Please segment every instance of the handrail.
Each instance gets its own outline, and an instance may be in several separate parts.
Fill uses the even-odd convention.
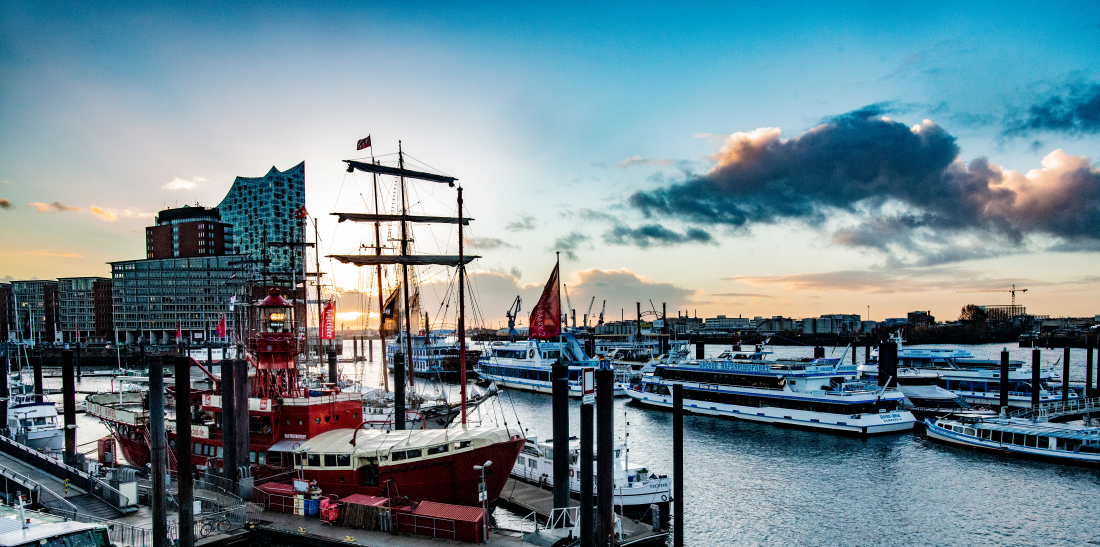
[[[10,474],[9,478],[23,483],[23,486],[30,488],[33,483],[34,490],[39,490],[39,500],[41,500],[41,491],[47,492],[54,498],[60,501],[72,509],[72,511],[77,512],[77,507],[63,497],[58,495],[50,489],[34,479],[6,466],[0,464],[0,469]]]
[[[25,445],[7,437],[0,436],[0,441],[5,441],[33,456],[47,460],[51,463],[92,483],[96,483],[99,487],[111,492],[118,496],[119,503],[119,507],[125,506],[136,505],[137,500],[130,500],[118,490],[101,480],[97,477],[79,469],[71,466],[56,458],[38,452]],[[125,499],[126,503],[122,503]]]

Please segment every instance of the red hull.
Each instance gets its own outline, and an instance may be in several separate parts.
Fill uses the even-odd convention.
[[[526,440],[520,437],[506,442],[441,458],[383,467],[376,486],[359,485],[360,474],[357,470],[339,471],[304,470],[306,478],[316,481],[323,494],[335,494],[342,497],[354,494],[363,494],[388,497],[403,496],[415,501],[427,501],[479,507],[478,486],[481,480],[481,472],[473,469],[473,465],[482,465],[489,461],[493,462],[486,472],[486,487],[490,503],[499,497]],[[387,491],[386,484],[391,479],[394,486]],[[449,475],[449,480],[442,480]]]

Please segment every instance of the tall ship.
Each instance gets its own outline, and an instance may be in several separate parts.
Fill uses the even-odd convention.
[[[914,415],[903,409],[905,395],[894,386],[884,387],[858,380],[856,366],[844,364],[844,359],[808,358],[803,359],[765,360],[770,353],[755,347],[753,351],[727,350],[716,358],[656,366],[656,371],[643,377],[642,381],[627,393],[635,403],[670,410],[673,405],[672,391],[677,384],[683,385],[685,412],[726,417],[793,427],[859,435],[872,435],[913,429],[916,422]]]
[[[295,470],[337,496],[355,493],[382,496],[404,495],[418,501],[477,504],[478,491],[472,480],[472,465],[492,461],[507,469],[513,465],[526,440],[517,430],[467,424],[465,383],[462,387],[461,428],[432,430],[406,430],[405,420],[390,421],[389,428],[366,429],[377,418],[365,415],[361,392],[343,392],[334,382],[308,388],[298,374],[304,340],[295,327],[293,304],[272,288],[266,298],[252,305],[254,332],[249,336],[245,356],[249,364],[247,470],[256,483],[277,475],[285,477]],[[100,418],[110,429],[124,457],[133,465],[144,466],[150,459],[148,392],[101,393],[89,397],[87,414]],[[400,215],[363,215],[372,221],[401,222],[401,254],[382,255],[380,246],[376,255],[333,255],[334,260],[360,265],[399,264],[408,288],[408,265],[437,264],[460,267],[474,257],[464,256],[460,246],[459,256],[408,255],[407,222],[426,217],[410,217],[404,206],[405,178],[428,178],[453,184],[455,179],[396,167],[348,160],[349,169],[398,176],[403,205]],[[170,393],[191,400],[193,464],[214,469],[225,468],[226,453],[223,408],[217,377],[214,390],[188,390],[182,381]],[[399,366],[394,371],[394,416],[406,415],[406,370]],[[489,480],[487,494],[490,501],[499,497],[504,481]],[[175,422],[170,415],[165,421],[168,445],[175,445]],[[460,340],[464,329],[462,294],[460,290],[459,329]],[[406,325],[409,317],[408,292],[403,290]],[[462,223],[460,187],[458,224]],[[458,279],[462,282],[465,268],[459,267]],[[176,465],[169,454],[169,466]]]
[[[562,332],[557,341],[534,339],[494,343],[488,346],[477,365],[478,376],[481,380],[494,382],[500,386],[525,391],[552,394],[552,369],[560,363],[566,363],[568,367],[569,396],[582,397],[582,372],[586,368],[599,366],[599,362],[590,358],[585,352],[583,344],[570,332]],[[614,396],[625,396],[628,389],[630,372],[616,369]]]

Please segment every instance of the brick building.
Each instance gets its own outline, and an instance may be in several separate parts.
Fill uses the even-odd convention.
[[[179,208],[162,210],[156,217],[156,225],[146,227],[147,251],[147,259],[181,258],[233,254],[234,248],[233,240],[234,228],[232,224],[222,222],[219,210],[215,208],[194,207],[187,206]]]
[[[12,281],[12,307],[17,338],[39,342],[52,342],[59,341],[59,315],[58,282],[53,280]]]

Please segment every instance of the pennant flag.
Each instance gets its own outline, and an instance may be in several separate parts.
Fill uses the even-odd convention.
[[[559,277],[559,267],[556,265],[549,279],[539,300],[532,310],[529,320],[529,339],[550,339],[561,335],[561,327],[559,321],[560,314]]]
[[[366,148],[371,147],[371,138],[369,134],[367,138],[361,139],[357,141],[357,150],[362,150]]]
[[[217,327],[216,334],[217,337],[222,338],[226,337],[226,320],[224,315],[223,315]]]
[[[320,325],[320,339],[334,340],[335,336],[335,310],[334,301],[330,300],[325,303],[322,313]]]
[[[303,219],[308,216],[308,212],[303,204],[299,209],[296,210],[295,215],[295,219]]]
[[[400,287],[396,287],[393,291],[387,298],[383,306],[380,316],[380,330],[383,337],[395,334],[399,331],[399,327],[397,319],[397,302],[400,291]]]

